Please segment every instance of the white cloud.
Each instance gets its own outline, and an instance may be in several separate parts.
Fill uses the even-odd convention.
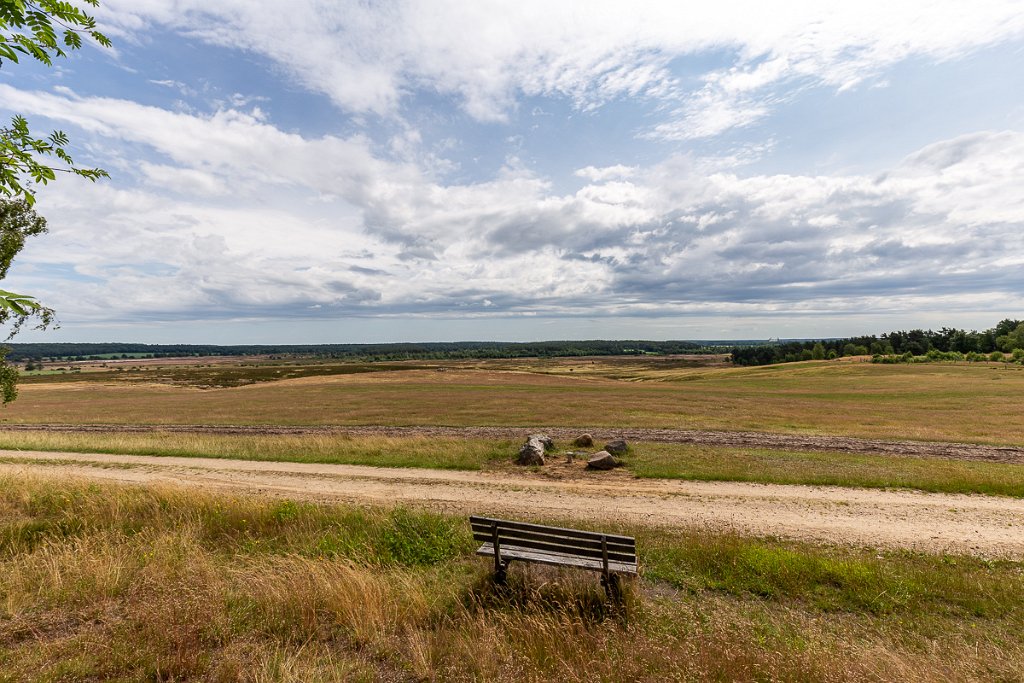
[[[154,23],[212,43],[253,52],[275,60],[306,88],[324,93],[345,110],[397,116],[408,93],[421,89],[458,97],[465,111],[481,121],[504,121],[522,96],[565,96],[583,111],[622,97],[647,97],[666,105],[666,115],[646,133],[667,140],[707,137],[757,122],[803,87],[826,86],[842,91],[879,77],[892,65],[913,56],[944,61],[1024,34],[1024,14],[1015,0],[938,1],[830,3],[808,0],[779,4],[748,0],[695,5],[671,1],[559,3],[525,0],[515,3],[412,0],[370,3],[307,0],[289,3],[285,11],[278,3],[249,0],[108,0],[100,16],[117,31],[138,34]],[[730,65],[703,73],[700,87],[692,89],[672,74],[672,60],[712,49],[733,55]]]
[[[52,232],[29,247],[10,287],[37,293],[69,320],[99,320],[374,315],[625,315],[840,311],[946,306],[1021,291],[1019,256],[1024,250],[1024,132],[979,132],[928,145],[881,175],[742,174],[717,160],[677,155],[652,166],[583,167],[574,173],[585,183],[576,193],[556,193],[553,182],[513,161],[490,181],[451,183],[428,171],[419,132],[406,129],[392,140],[390,162],[364,137],[308,136],[286,131],[241,109],[223,109],[207,115],[172,112],[123,100],[26,91],[0,84],[0,98],[7,106],[77,128],[72,137],[113,155],[120,166],[117,184],[84,185],[71,179],[41,191],[40,204],[51,221]],[[75,277],[52,277],[52,268],[71,268]]]

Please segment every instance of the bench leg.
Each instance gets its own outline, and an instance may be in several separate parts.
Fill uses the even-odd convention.
[[[610,574],[608,575],[603,575],[601,579],[601,585],[604,587],[607,597],[617,603],[621,601],[622,596],[620,580],[618,574]]]
[[[507,585],[507,575],[508,561],[498,561],[495,568],[494,581],[496,585],[501,586]]]

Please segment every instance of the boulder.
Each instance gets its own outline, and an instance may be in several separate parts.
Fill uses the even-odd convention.
[[[587,469],[610,470],[620,465],[619,461],[611,454],[606,451],[599,451],[590,457],[587,464]]]
[[[619,456],[624,455],[628,452],[629,448],[627,442],[623,439],[609,441],[604,447],[604,450],[613,455]]]
[[[592,447],[594,443],[593,437],[589,434],[583,434],[575,439],[574,444],[576,447],[585,448]]]
[[[541,442],[546,450],[553,450],[555,447],[553,440],[549,436],[542,434],[533,434],[528,437],[528,441],[531,440],[537,440]]]
[[[545,461],[544,454],[545,450],[543,442],[531,437],[520,449],[516,461],[517,464],[530,466],[537,465],[544,465]]]

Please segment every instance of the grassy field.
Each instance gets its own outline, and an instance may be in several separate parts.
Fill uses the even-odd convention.
[[[868,363],[816,362],[754,368],[708,367],[656,358],[454,363],[447,369],[396,369],[403,366],[389,363],[381,373],[362,363],[349,374],[324,374],[224,388],[200,389],[185,377],[192,368],[160,369],[169,377],[159,381],[114,379],[111,372],[83,373],[64,382],[60,376],[41,377],[22,384],[20,399],[0,412],[5,423],[145,424],[422,425],[480,425],[696,428],[785,432],[1024,445],[1024,367],[995,364],[927,364],[875,365]],[[252,372],[277,372],[257,366]]]
[[[642,528],[608,529],[637,535],[644,578],[630,585],[622,608],[606,603],[594,574],[514,567],[509,588],[499,593],[489,582],[486,561],[475,558],[465,519],[401,509],[358,509],[255,498],[225,499],[172,489],[154,490],[19,477],[0,479],[0,681],[169,680],[255,681],[376,680],[668,680],[1019,680],[1024,661],[1024,567],[1016,563],[818,547],[723,535],[657,532]]]
[[[81,433],[0,431],[0,449],[243,459],[261,461],[276,461],[471,470],[518,469],[510,464],[520,441],[465,438],[362,436],[331,434],[287,435],[216,435],[160,432],[146,433],[91,432]],[[640,477],[716,481],[738,481],[786,484],[811,484],[879,488],[904,488],[947,493],[975,493],[1024,497],[1024,466],[1005,464],[822,451],[794,451],[637,442],[624,460],[627,468]]]

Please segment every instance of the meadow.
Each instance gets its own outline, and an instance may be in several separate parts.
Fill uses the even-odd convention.
[[[142,488],[19,476],[0,478],[0,681],[145,680],[277,681],[550,680],[1018,680],[1024,665],[1024,566],[1016,562],[803,545],[762,538],[621,526],[613,530],[637,535],[643,577],[629,584],[622,605],[607,603],[594,575],[514,566],[509,587],[500,591],[490,582],[487,561],[475,557],[465,518],[400,508],[356,508],[260,498],[214,496],[172,488]]]
[[[158,366],[33,377],[22,382],[19,400],[0,411],[1,424],[79,424],[360,425],[547,426],[588,428],[645,427],[753,431],[1024,445],[1024,367],[1004,364],[927,364],[881,365],[835,361],[738,368],[684,358],[638,358],[471,361],[433,364],[320,364],[282,363],[202,367]]]

